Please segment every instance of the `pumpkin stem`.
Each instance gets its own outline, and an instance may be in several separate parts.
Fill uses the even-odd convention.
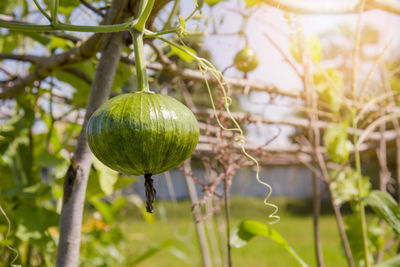
[[[152,175],[151,172],[150,174],[146,174],[144,175],[145,179],[145,184],[144,182],[146,194],[146,209],[148,213],[153,213],[154,211],[153,202],[155,201],[156,195],[156,191],[153,185],[153,179],[151,179]]]

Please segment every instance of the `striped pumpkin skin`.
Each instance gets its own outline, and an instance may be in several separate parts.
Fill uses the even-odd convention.
[[[193,113],[183,104],[171,97],[164,95],[142,92],[137,92],[117,96],[104,103],[90,118],[87,127],[87,135],[89,147],[95,156],[107,166],[119,172],[133,175],[156,174],[164,172],[180,165],[192,154],[197,144],[199,136],[199,126]]]

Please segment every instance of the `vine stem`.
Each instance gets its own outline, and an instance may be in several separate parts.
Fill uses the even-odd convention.
[[[145,25],[149,16],[154,5],[155,0],[141,0],[140,3],[138,20],[137,21],[133,28],[140,32],[143,32],[145,28]]]
[[[51,24],[52,20],[51,18],[46,12],[40,5],[37,1],[38,0],[33,0],[35,4],[38,9],[42,14],[43,15],[46,17]]]
[[[370,267],[371,266],[369,260],[369,251],[367,241],[368,240],[367,233],[367,225],[366,220],[364,203],[362,201],[358,201],[359,209],[359,214],[361,221],[361,226],[362,236],[364,255],[365,265],[366,267]],[[360,154],[359,149],[358,138],[356,134],[353,135],[354,149],[355,159],[356,171],[358,175],[358,183],[359,197],[361,197],[362,185],[362,178],[361,167]],[[357,129],[357,122],[354,118],[353,121],[353,130],[356,131]]]
[[[143,32],[140,32],[135,29],[131,29],[130,31],[131,33],[134,47],[135,61],[137,80],[138,91],[150,92],[146,68],[146,61],[143,46]]]
[[[141,0],[139,10],[139,15],[138,19],[135,24],[130,30],[132,37],[134,47],[135,61],[137,80],[138,91],[150,92],[147,74],[146,67],[146,60],[145,58],[143,41],[145,29],[145,25],[148,18],[154,5],[155,0]]]
[[[131,21],[124,23],[109,25],[93,26],[79,25],[75,25],[60,23],[56,25],[51,24],[49,25],[39,25],[31,24],[20,22],[12,22],[0,21],[0,28],[5,28],[7,29],[28,32],[40,32],[63,31],[88,32],[104,32],[102,33],[110,32],[114,32],[127,30],[131,28],[134,23],[135,22]]]
[[[227,179],[228,177],[225,170],[224,185],[224,195],[225,207],[226,227],[227,249],[228,263],[228,267],[231,267],[232,265],[231,247],[230,232],[230,221],[229,194],[229,188]]]

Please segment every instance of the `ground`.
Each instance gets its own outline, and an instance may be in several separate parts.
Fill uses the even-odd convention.
[[[137,266],[201,266],[201,258],[198,247],[195,229],[192,219],[190,203],[186,201],[181,201],[176,204],[162,201],[157,203],[155,223],[150,224],[136,215],[127,214],[123,224],[127,240],[125,255],[132,260],[153,246],[167,240],[176,239],[173,248],[163,249],[142,262]],[[271,227],[281,233],[304,260],[311,266],[315,266],[312,220],[311,214],[295,214],[292,209],[288,209],[287,200],[277,200],[281,208],[279,212],[282,220]],[[262,237],[256,237],[245,246],[241,248],[232,248],[232,254],[234,266],[273,266],[278,267],[299,266],[284,249],[270,240]],[[321,216],[320,225],[324,258],[327,266],[345,266],[346,264],[341,246],[334,216],[330,213]],[[231,202],[232,227],[236,226],[242,219],[252,219],[267,223],[268,210],[263,204],[263,199],[234,197]]]

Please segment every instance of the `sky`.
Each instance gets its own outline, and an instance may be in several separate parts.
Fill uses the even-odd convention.
[[[248,37],[250,46],[258,54],[260,61],[259,67],[248,75],[248,79],[267,82],[285,90],[302,90],[302,84],[300,79],[277,51],[264,36],[265,32],[280,45],[282,49],[289,54],[288,40],[292,30],[288,25],[283,12],[275,8],[264,6],[256,8],[244,30]],[[236,34],[240,29],[242,24],[242,16],[237,13],[246,12],[243,0],[227,0],[210,9],[207,5],[202,9],[205,17],[211,17],[218,22],[223,18],[223,22],[218,25],[217,30],[220,35],[209,35],[204,38],[206,46],[212,54],[212,60],[221,71],[232,64],[235,55],[245,44],[244,38],[240,37]],[[292,113],[293,109],[286,107],[294,103],[291,99],[282,98],[274,104],[269,103],[270,97],[267,93],[253,92],[249,96],[240,98],[242,106],[250,112],[278,118],[284,118]],[[392,50],[400,41],[400,17],[383,11],[368,11],[363,14],[362,23],[371,23],[381,31],[383,38],[377,49],[382,49],[388,41],[392,40]],[[358,16],[354,15],[304,15],[297,18],[303,21],[305,35],[319,34],[332,29],[341,24],[346,23],[355,28]],[[279,131],[276,127],[249,125],[249,140],[258,143],[264,143]],[[79,24],[96,24],[91,13],[83,8],[71,16],[71,20]],[[181,1],[181,13],[184,18],[194,10],[194,0]],[[289,127],[283,127],[283,135],[272,145],[289,145],[287,135],[294,131]],[[226,76],[241,76],[244,75],[232,67],[225,72]],[[34,20],[40,18],[41,14],[36,14]],[[196,28],[196,23],[187,27]],[[79,33],[83,37],[90,34]],[[47,23],[43,17],[40,22]],[[41,51],[34,51],[46,54],[45,50]],[[213,27],[207,27],[209,33]],[[391,54],[389,48],[388,57]],[[172,2],[168,5],[172,7]]]
[[[284,12],[275,8],[265,6],[257,8],[248,21],[245,31],[249,39],[250,47],[255,50],[258,55],[260,63],[256,70],[248,74],[248,78],[273,84],[279,88],[290,91],[295,90],[302,90],[302,82],[276,49],[269,42],[263,34],[268,34],[289,55],[289,37],[293,30],[288,26],[288,22],[284,16]],[[218,32],[223,34],[219,36],[213,35],[205,37],[205,44],[212,54],[212,60],[221,71],[231,64],[235,55],[245,44],[244,38],[233,35],[223,35],[229,33],[236,33],[240,30],[242,23],[242,16],[237,13],[246,11],[242,0],[230,0],[216,5],[211,9],[207,7],[203,9],[205,16],[213,16],[217,22],[224,18],[224,22],[218,25]],[[400,42],[400,16],[377,10],[364,12],[362,16],[361,25],[370,24],[381,31],[381,42],[374,48],[374,52],[381,51],[388,42],[392,42],[386,54],[386,58],[390,57]],[[282,98],[275,104],[269,104],[269,94],[260,92],[253,92],[247,97],[241,97],[241,105],[250,112],[260,114],[268,117],[283,118],[290,115],[294,110],[287,107],[294,101]],[[348,14],[344,15],[306,15],[291,17],[302,21],[305,36],[317,35],[333,29],[341,24],[346,24],[355,29],[357,24],[358,14]],[[277,133],[278,129],[274,126],[265,126],[249,125],[249,141],[262,144]],[[289,145],[288,135],[294,131],[291,127],[283,126],[281,135],[271,146]],[[182,14],[190,14],[194,7],[193,1],[181,1]],[[240,72],[232,68],[225,72],[225,76],[242,76]]]

